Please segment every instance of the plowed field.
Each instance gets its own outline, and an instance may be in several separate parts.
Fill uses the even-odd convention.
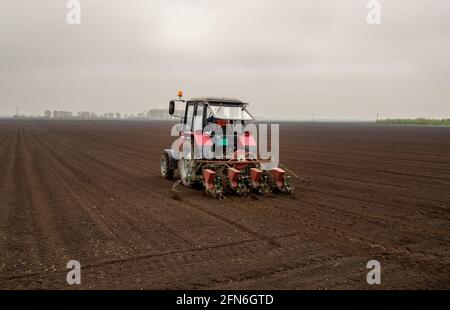
[[[450,288],[450,128],[382,126],[370,124],[281,123],[281,160],[292,170],[311,179],[310,185],[297,188],[296,199],[281,195],[259,199],[230,197],[220,201],[205,196],[201,190],[179,187],[177,196],[170,191],[173,182],[160,178],[159,165],[161,150],[171,146],[170,123],[160,122],[42,121],[1,120],[0,125],[0,289],[47,288],[70,289],[76,288],[93,289],[297,289]],[[81,263],[82,285],[74,287],[66,284],[66,263],[74,258]],[[366,283],[367,261],[377,259],[382,267],[382,285],[372,287]]]

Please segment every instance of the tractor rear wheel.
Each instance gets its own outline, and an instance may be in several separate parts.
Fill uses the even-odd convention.
[[[167,153],[165,152],[164,152],[161,157],[160,166],[161,171],[161,175],[165,178],[170,180],[173,179],[174,171],[170,164],[170,159]]]

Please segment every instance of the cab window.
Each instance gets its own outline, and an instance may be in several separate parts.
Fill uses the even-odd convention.
[[[192,129],[193,118],[194,112],[194,105],[188,105],[186,115],[186,120],[185,124],[187,125],[189,130]]]
[[[195,131],[199,131],[203,130],[203,115],[204,107],[198,104],[195,115],[194,120],[193,130]]]

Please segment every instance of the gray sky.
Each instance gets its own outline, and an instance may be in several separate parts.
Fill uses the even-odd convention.
[[[183,89],[186,97],[211,95],[236,97],[251,103],[250,109],[255,115],[310,118],[314,111],[317,118],[375,118],[377,112],[383,117],[443,117],[450,112],[450,0],[382,0],[382,25],[366,24],[367,0],[229,0],[82,0],[82,25],[66,25],[67,0],[0,0],[0,115],[13,114],[17,103],[24,114],[42,114],[45,109],[56,110],[135,113],[150,109],[167,107],[167,101],[176,96],[177,89]]]

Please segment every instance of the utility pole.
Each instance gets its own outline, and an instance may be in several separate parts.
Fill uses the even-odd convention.
[[[313,112],[312,118],[312,122],[316,121],[315,120],[315,113]]]
[[[18,118],[19,116],[19,106],[17,103],[16,108],[16,113],[15,118]]]

